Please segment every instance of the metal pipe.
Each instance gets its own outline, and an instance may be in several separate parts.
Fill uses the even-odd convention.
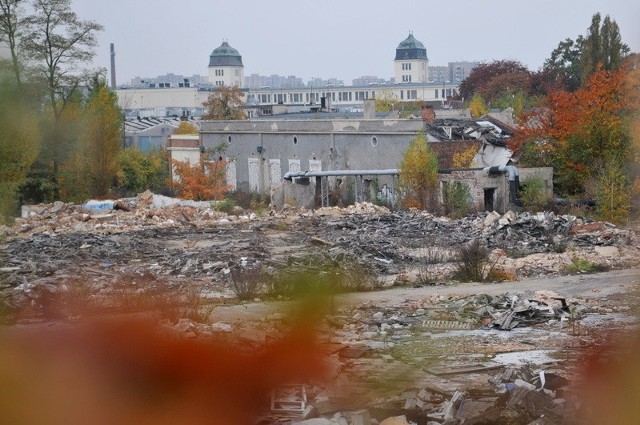
[[[338,170],[314,171],[286,172],[283,178],[290,181],[294,178],[303,177],[314,177],[337,176],[355,176],[378,175],[398,175],[400,174],[398,169],[383,169],[381,170]]]
[[[483,168],[483,171],[489,173],[489,174],[506,173],[509,181],[516,181],[519,177],[519,172],[515,166],[507,165],[500,165],[502,166],[491,167],[487,167]]]

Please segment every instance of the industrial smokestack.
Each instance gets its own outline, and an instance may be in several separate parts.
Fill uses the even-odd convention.
[[[110,43],[111,59],[111,87],[114,91],[116,88],[116,79],[115,58],[115,50],[114,43]]]

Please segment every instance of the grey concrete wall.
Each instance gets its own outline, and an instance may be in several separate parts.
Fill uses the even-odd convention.
[[[310,170],[314,162],[321,164],[318,169],[325,170],[364,170],[398,168],[408,146],[423,127],[422,120],[337,120],[275,121],[252,121],[202,122],[201,140],[205,148],[223,147],[218,155],[224,158],[235,158],[237,189],[270,193],[275,204],[295,203],[300,206],[313,207],[317,202],[315,178],[308,185],[292,184],[282,184],[282,177],[290,170],[290,161],[300,162],[298,171]],[[497,212],[504,212],[513,208],[509,203],[509,184],[505,174],[489,175],[479,170],[458,170],[440,176],[441,181],[461,180],[468,184],[475,209],[485,210],[490,203]],[[397,184],[392,176],[364,177],[369,183],[365,199],[374,200],[377,193],[386,192],[394,196]],[[353,178],[333,178],[329,178],[330,190],[335,190],[338,182],[342,180],[341,189],[342,203],[347,204],[354,201]],[[551,195],[553,188],[553,170],[549,168],[520,169],[521,180],[532,174],[541,176],[547,183],[547,189]],[[494,197],[487,202],[490,192]]]
[[[259,190],[266,193],[270,190],[269,171],[271,160],[280,160],[280,175],[290,171],[289,160],[300,161],[300,170],[305,171],[311,168],[310,161],[321,161],[321,170],[350,169],[372,169],[395,168],[399,166],[406,148],[423,126],[420,120],[411,121],[357,120],[347,120],[342,122],[306,121],[306,127],[295,122],[255,122],[245,121],[244,125],[237,122],[228,125],[204,123],[201,136],[205,148],[225,147],[219,155],[225,158],[236,158],[236,174],[238,188],[250,187],[249,159],[262,163]],[[383,184],[390,184],[384,180]]]
[[[522,183],[527,177],[532,176],[537,176],[542,178],[545,182],[545,188],[547,196],[551,197],[553,194],[553,167],[538,167],[536,168],[525,168],[519,169],[520,175],[520,182]]]

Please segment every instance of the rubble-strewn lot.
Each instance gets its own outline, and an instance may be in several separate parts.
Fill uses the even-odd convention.
[[[0,304],[21,324],[46,319],[51,301],[74,297],[95,304],[120,302],[132,311],[149,308],[142,296],[168,292],[179,294],[185,302],[184,308],[160,323],[184,337],[214,338],[222,335],[251,349],[280,334],[285,326],[280,313],[258,300],[238,310],[236,279],[253,276],[242,271],[259,270],[261,276],[280,276],[306,270],[321,275],[328,266],[345,271],[347,279],[367,278],[361,289],[379,289],[390,286],[428,290],[422,297],[392,296],[394,290],[359,295],[346,304],[337,303],[323,321],[320,336],[332,373],[331,385],[308,383],[277,392],[261,423],[360,424],[448,423],[556,423],[574,416],[577,408],[570,397],[578,385],[574,369],[583,349],[601,344],[606,333],[634,326],[633,307],[639,283],[630,274],[615,279],[619,290],[601,296],[596,286],[581,294],[579,277],[572,280],[571,296],[558,285],[552,290],[544,283],[563,275],[588,271],[631,268],[639,265],[640,243],[636,231],[573,216],[548,213],[482,213],[455,221],[422,212],[394,212],[366,203],[344,209],[326,208],[315,211],[289,210],[229,215],[212,210],[206,203],[182,203],[145,192],[132,202],[116,202],[103,212],[63,203],[31,207],[13,227],[0,229],[5,236],[0,246]],[[459,286],[450,279],[456,268],[457,247],[478,239],[492,252],[488,266],[506,280],[528,280],[519,290],[518,283]],[[256,297],[277,296],[262,287]]]

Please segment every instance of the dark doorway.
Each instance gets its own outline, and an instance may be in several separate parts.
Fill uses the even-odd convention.
[[[494,188],[487,188],[485,189],[484,190],[484,207],[485,211],[494,211],[495,207],[495,193],[496,189]]]

